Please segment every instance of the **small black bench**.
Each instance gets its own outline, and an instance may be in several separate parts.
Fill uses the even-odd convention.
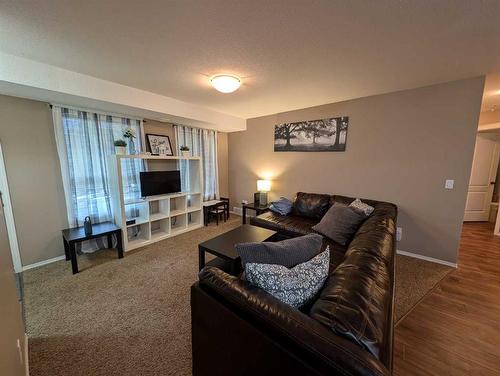
[[[78,273],[78,268],[75,244],[81,242],[100,237],[107,236],[108,248],[112,248],[112,235],[115,234],[117,239],[117,244],[118,258],[123,258],[122,232],[120,227],[111,222],[104,222],[102,223],[92,225],[92,234],[86,235],[83,227],[71,228],[62,230],[63,241],[64,245],[66,260],[71,260],[73,274]]]

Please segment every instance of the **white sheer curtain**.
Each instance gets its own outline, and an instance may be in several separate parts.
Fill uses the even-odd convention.
[[[217,132],[213,130],[195,128],[178,125],[174,125],[175,131],[178,154],[180,154],[180,146],[189,146],[191,156],[198,156],[202,157],[203,173],[203,200],[207,201],[215,199],[219,197],[217,156]],[[181,161],[181,181],[183,184],[182,191],[190,191],[190,188],[187,186],[189,182],[188,176],[189,172],[188,170],[189,166],[186,161]]]
[[[111,220],[112,215],[108,169],[107,165],[109,156],[115,153],[114,140],[123,139],[123,132],[127,129],[132,129],[137,137],[133,142],[128,142],[128,152],[141,151],[141,120],[103,114],[76,109],[57,106],[53,106],[52,109],[56,141],[60,162],[66,201],[69,227],[81,226],[85,217],[89,216],[94,224]],[[124,186],[128,188],[128,195],[140,195],[139,172],[142,168],[140,160],[125,160]],[[100,242],[87,242],[84,248],[85,252],[97,249],[101,246]]]

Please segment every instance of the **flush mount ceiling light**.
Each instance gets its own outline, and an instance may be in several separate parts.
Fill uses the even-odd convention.
[[[219,74],[221,75],[216,75],[211,78],[210,81],[213,87],[220,92],[225,93],[231,93],[235,91],[240,87],[241,83],[240,79],[235,76],[224,74]]]

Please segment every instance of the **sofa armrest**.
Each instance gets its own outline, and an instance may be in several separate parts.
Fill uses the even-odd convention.
[[[201,271],[199,285],[201,289],[208,292],[239,315],[279,342],[281,346],[286,346],[290,351],[300,355],[306,362],[325,370],[334,370],[341,374],[370,375],[389,375],[387,368],[371,354],[350,341],[336,335],[326,327],[300,311],[280,301],[261,289],[251,285],[245,281],[230,275],[217,268],[207,267]]]

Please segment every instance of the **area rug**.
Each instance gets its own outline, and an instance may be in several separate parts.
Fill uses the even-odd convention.
[[[72,276],[70,262],[61,261],[24,273],[27,325],[29,340],[30,376],[91,375],[97,376],[180,375],[191,375],[191,347],[189,289],[192,283],[197,280],[198,268],[197,244],[240,225],[241,217],[232,216],[229,221],[218,226],[213,225],[168,239],[126,254],[125,259],[116,259],[116,252],[105,250],[89,255],[79,256],[80,273]],[[428,262],[397,256],[396,317],[400,317],[441,279],[445,270]]]

